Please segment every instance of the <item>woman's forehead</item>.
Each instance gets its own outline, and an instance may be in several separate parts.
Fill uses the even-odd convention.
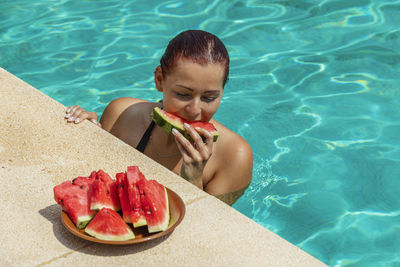
[[[224,69],[222,64],[218,63],[199,64],[194,61],[190,60],[179,60],[176,64],[170,71],[170,73],[166,76],[175,76],[185,78],[190,78],[195,79],[196,77],[200,77],[204,80],[218,80],[218,82],[223,81]]]

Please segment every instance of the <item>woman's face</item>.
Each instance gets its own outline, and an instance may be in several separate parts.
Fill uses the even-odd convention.
[[[224,89],[223,84],[224,69],[222,64],[217,63],[213,64],[202,65],[195,63],[189,59],[178,59],[172,70],[164,77],[159,66],[156,70],[155,78],[157,89],[164,93],[163,104],[164,109],[168,112],[179,116],[189,121],[199,120],[208,122],[213,116],[219,107]]]

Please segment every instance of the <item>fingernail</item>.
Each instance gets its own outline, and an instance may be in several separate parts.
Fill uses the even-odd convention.
[[[174,127],[172,130],[172,132],[174,135],[178,133],[178,129],[177,131]]]
[[[184,126],[187,128],[191,127],[190,126],[189,124],[185,123],[184,122]]]
[[[69,107],[66,111],[68,114],[70,112],[70,108]]]
[[[65,118],[69,118],[71,115],[72,114],[67,114],[66,113]]]
[[[81,122],[79,121],[82,119],[78,118],[75,120],[75,123]]]
[[[201,128],[199,127],[195,127],[195,128],[198,132]]]
[[[74,119],[74,117],[70,117],[69,116],[68,121],[73,121]]]

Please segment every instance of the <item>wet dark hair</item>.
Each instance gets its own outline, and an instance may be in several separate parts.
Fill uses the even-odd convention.
[[[180,33],[170,41],[160,61],[162,72],[164,76],[168,74],[174,66],[174,65],[179,58],[187,58],[198,64],[205,65],[209,63],[220,63],[224,68],[223,87],[226,83],[229,75],[229,56],[225,46],[218,37],[208,32],[200,30],[189,30]]]

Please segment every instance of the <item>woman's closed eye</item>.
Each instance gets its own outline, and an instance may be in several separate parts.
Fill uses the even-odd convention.
[[[203,95],[202,97],[201,95],[201,100],[205,102],[211,102],[215,100],[220,96],[218,95]],[[180,98],[186,100],[190,99],[194,96],[192,94],[188,93],[186,93],[176,92],[176,95]]]
[[[202,96],[201,99],[205,102],[211,102],[218,98],[219,97],[213,96]]]
[[[185,99],[190,97],[190,94],[185,93],[181,93],[177,92],[176,95],[181,98],[185,98]]]

